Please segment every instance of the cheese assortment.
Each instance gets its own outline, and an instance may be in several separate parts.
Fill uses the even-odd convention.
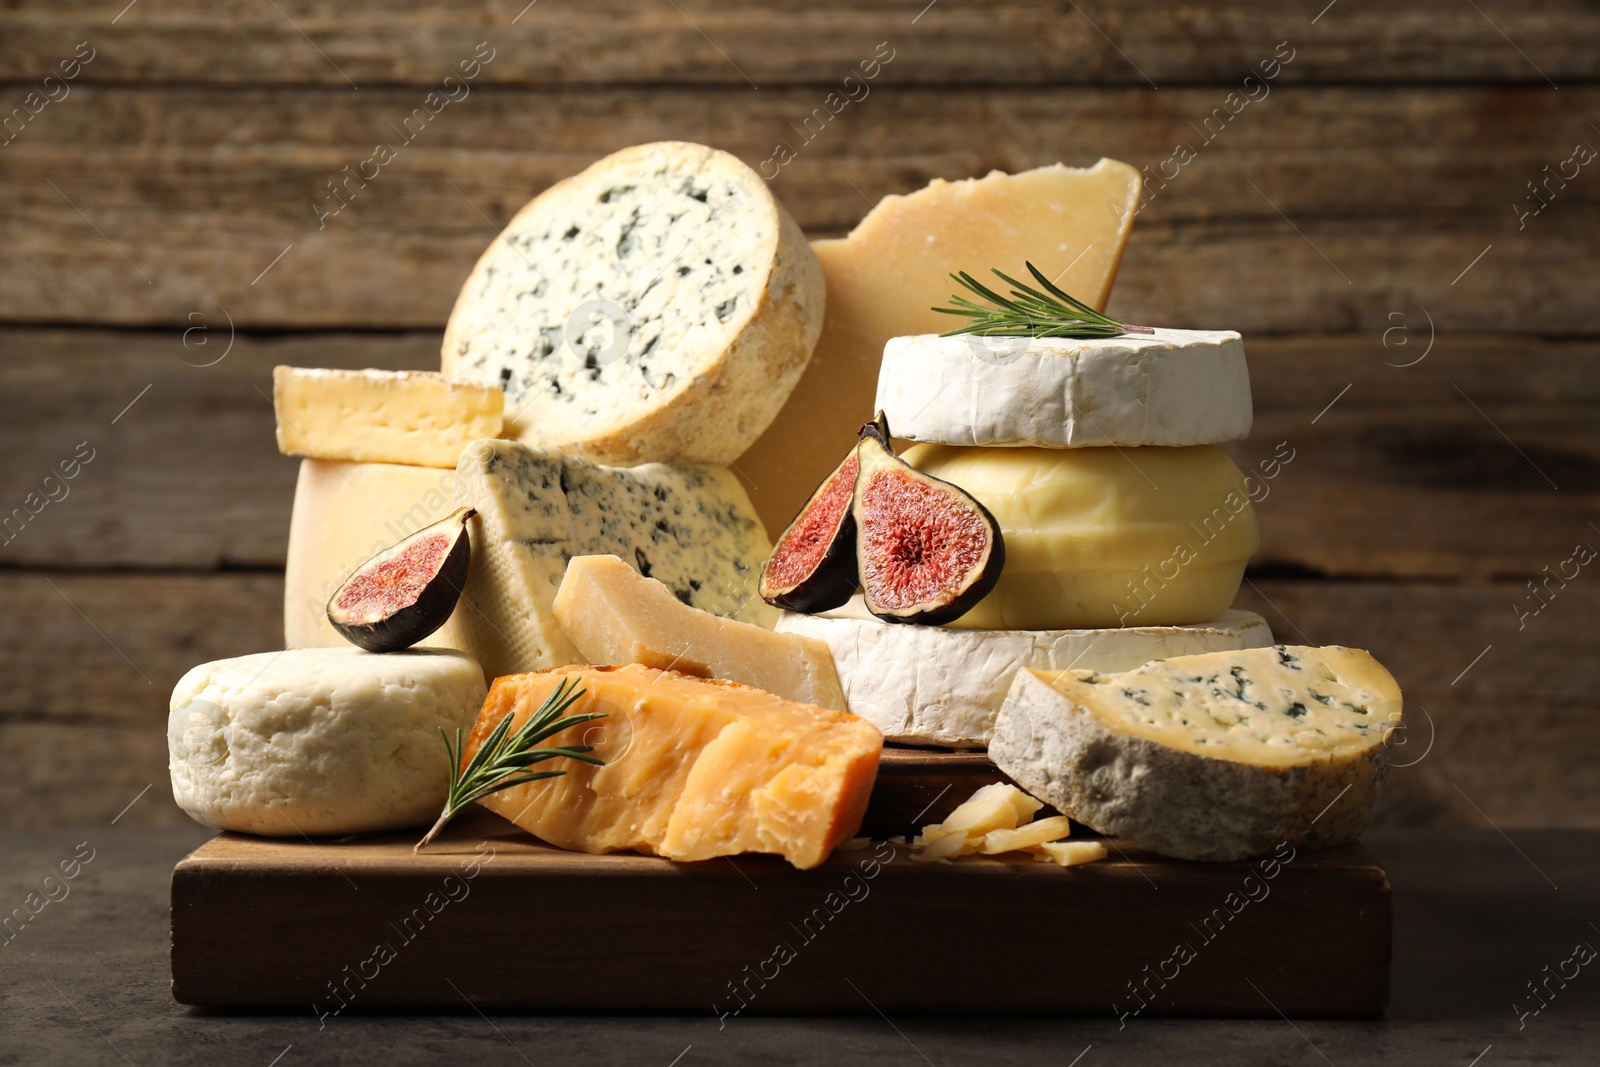
[[[1240,336],[1237,332],[1156,329],[1149,333],[1080,339],[921,335],[890,338],[884,349],[876,402],[898,437],[912,441],[965,446],[1040,445],[1053,448],[1214,444],[1247,437],[1253,421],[1248,372]]]
[[[909,842],[915,860],[985,864],[1026,858],[1068,868],[1106,856],[1074,823],[1180,858],[1227,861],[1289,842],[1320,847],[1354,839],[1370,819],[1402,709],[1395,681],[1363,651],[1276,646],[1264,619],[1230,607],[1260,535],[1245,477],[1216,446],[1251,430],[1250,381],[1238,333],[1129,326],[1103,314],[1138,202],[1139,173],[1116,161],[943,183],[882,201],[846,239],[809,244],[763,181],[736,158],[706,146],[663,141],[622,150],[540,194],[518,213],[466,278],[443,338],[440,373],[279,368],[273,374],[279,450],[300,458],[285,579],[285,649],[195,667],[175,689],[168,729],[174,797],[198,821],[248,834],[332,836],[434,824],[419,848],[474,802],[556,847],[595,853],[635,851],[687,862],[759,851],[811,870],[861,828],[885,743],[987,748],[1004,775]],[[1007,296],[976,277],[989,268],[1011,287]]]
[[[638,664],[704,678],[720,678],[740,682],[797,702],[843,711],[846,705],[831,651],[825,643],[799,634],[781,633],[696,609],[681,601],[661,581],[646,577],[614,555],[575,556],[569,563],[551,607],[556,621],[585,659],[594,664]]]
[[[1276,647],[1170,658],[1122,672],[1019,672],[1000,714],[989,751],[998,766],[1036,797],[1101,831],[1165,854],[1188,860],[1235,860],[1266,853],[1279,845],[1325,847],[1353,840],[1366,828],[1388,769],[1393,733],[1401,718],[1401,694],[1392,676],[1365,651],[1341,648]]]
[[[568,667],[501,678],[494,683],[467,748],[469,755],[493,726],[509,715],[515,728],[565,680],[577,678],[582,690],[573,713],[601,712],[606,718],[575,728],[604,766],[575,765],[559,777],[505,789],[482,800],[485,806],[553,845],[590,853],[634,850],[690,862],[749,851],[779,854],[801,870],[815,866],[859,829],[876,772],[882,738],[870,724],[848,713],[801,704],[737,683],[688,677],[635,664],[619,667]],[[555,744],[570,740],[557,733]]]
[[[337,370],[280,366],[274,369],[274,402],[279,450],[285,455],[340,461],[410,464],[424,467],[453,468],[463,448],[474,439],[500,436],[505,396],[498,387],[431,372],[367,370]]]
[[[858,601],[820,616],[786,612],[776,624],[779,632],[815,638],[831,649],[850,709],[877,725],[888,741],[979,748],[989,744],[996,718],[1016,673],[1024,668],[1046,670],[1078,667],[1103,671],[1127,670],[1157,658],[1271,645],[1274,638],[1266,621],[1257,614],[1230,609],[1207,623],[1176,627],[1137,626],[1108,630],[968,630],[951,627],[887,626],[867,614]]]

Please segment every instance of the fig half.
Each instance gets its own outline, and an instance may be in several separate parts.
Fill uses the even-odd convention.
[[[332,626],[350,642],[370,652],[392,652],[411,647],[438,630],[452,614],[468,576],[471,551],[466,523],[477,512],[466,506],[398,542],[364,563],[335,591],[327,606],[327,616]]]
[[[879,424],[865,427],[857,447],[858,471],[852,505],[856,528],[856,561],[866,607],[876,617],[890,623],[940,624],[958,619],[994,588],[1004,564],[1004,542],[996,519],[981,503],[957,485],[918,471],[893,454],[881,416]]]
[[[771,605],[795,612],[812,613],[830,610],[847,602],[857,588],[855,553],[856,527],[851,507],[859,460],[854,448],[826,478],[779,537],[758,582],[760,595]]]

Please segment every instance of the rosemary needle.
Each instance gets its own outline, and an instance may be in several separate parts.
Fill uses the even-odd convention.
[[[561,682],[526,723],[514,733],[509,729],[515,712],[508,712],[463,767],[461,762],[462,744],[460,728],[456,728],[454,741],[440,729],[450,761],[451,780],[444,809],[436,823],[413,849],[419,853],[454,817],[471,804],[488,795],[510,787],[565,774],[564,770],[527,771],[528,766],[554,758],[567,758],[598,766],[605,765],[601,759],[588,755],[593,746],[585,745],[545,748],[532,747],[548,737],[567,728],[605,716],[603,712],[561,717],[583,693],[575,678]]]
[[[957,294],[949,298],[950,307],[933,307],[934,312],[965,317],[973,321],[940,336],[970,334],[983,336],[1088,338],[1117,336],[1127,333],[1153,333],[1152,328],[1128,325],[1094,310],[1060,289],[1030,262],[1025,265],[1042,289],[1024,284],[993,268],[992,272],[1013,288],[1009,298],[1001,296],[963,271],[949,276],[966,289],[994,306],[985,307]]]

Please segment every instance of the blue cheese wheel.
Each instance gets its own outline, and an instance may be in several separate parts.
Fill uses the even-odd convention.
[[[1388,769],[1394,736],[1402,721],[1402,695],[1393,677],[1366,651],[1342,647],[1277,646],[1170,658],[1117,673],[1078,670],[1018,672],[997,719],[989,753],[999,767],[1027,792],[1095,830],[1181,860],[1230,861],[1267,853],[1282,844],[1298,848],[1329,847],[1354,840],[1368,825]]]
[[[226,830],[280,837],[342,835],[427,825],[443,808],[449,782],[449,763],[439,732],[469,731],[488,691],[479,663],[459,651],[425,648],[378,655],[347,646],[260,653],[203,664],[184,674],[172,693],[168,723],[169,767],[175,802],[198,822]]]
[[[769,426],[799,381],[822,329],[825,289],[820,266],[798,226],[756,173],[728,153],[686,142],[660,142],[623,149],[545,191],[523,208],[482,256],[461,290],[444,335],[441,366],[446,374],[500,385],[504,389],[507,436],[611,464],[730,464]]]

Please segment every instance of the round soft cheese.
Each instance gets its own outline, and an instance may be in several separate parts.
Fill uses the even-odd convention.
[[[186,673],[173,691],[168,724],[169,766],[176,803],[198,822],[223,829],[270,836],[339,835],[419,826],[436,818],[447,797],[449,762],[439,730],[469,732],[488,689],[478,663],[465,653],[432,648],[379,655],[346,647],[301,649],[256,654],[204,664]]]
[[[1180,446],[1216,443],[1246,438],[1252,425],[1252,400],[1243,345],[1237,332],[1157,329],[1152,333],[1088,339],[918,335],[890,339],[884,349],[876,400],[896,437],[913,441],[972,446]]]
[[[774,419],[803,374],[821,332],[826,291],[821,268],[802,232],[757,173],[729,153],[686,142],[661,142],[625,148],[548,189],[522,208],[483,255],[462,288],[443,336],[442,369],[448,374],[499,385],[505,390],[506,435],[610,464],[729,464],[752,444]]]
[[[959,485],[990,510],[1001,527],[1007,556],[997,585],[976,607],[949,625],[969,629],[1060,629],[1187,625],[1213,619],[1234,602],[1247,561],[1260,545],[1258,527],[1243,473],[1224,453],[1213,447],[1115,449],[973,448],[919,444],[902,457],[915,468]]]
[[[890,742],[977,748],[989,743],[997,716],[1015,675],[1020,669],[1060,670],[1072,667],[1104,671],[1128,670],[1155,659],[1272,645],[1273,636],[1264,618],[1246,611],[1228,610],[1204,624],[1178,627],[1133,627],[1112,629],[1006,630],[979,631],[886,623],[867,614],[858,596],[843,608],[819,616],[784,613],[775,629],[820,639],[831,649],[850,712],[875,724]]]

